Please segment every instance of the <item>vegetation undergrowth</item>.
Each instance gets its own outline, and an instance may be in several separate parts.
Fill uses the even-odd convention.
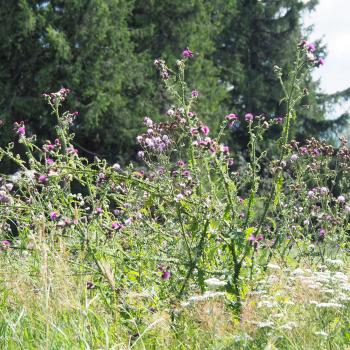
[[[259,349],[263,347],[284,349],[316,348],[341,348],[348,343],[349,273],[347,267],[349,223],[349,171],[350,151],[344,138],[337,149],[317,139],[309,139],[303,144],[290,139],[296,119],[296,107],[308,93],[301,84],[310,67],[320,64],[315,46],[303,41],[298,48],[294,68],[286,78],[276,66],[275,71],[280,81],[286,113],[284,117],[271,118],[247,112],[242,118],[233,113],[224,118],[215,137],[196,113],[195,108],[200,92],[187,86],[184,76],[194,54],[187,48],[181,58],[171,70],[162,59],[154,61],[173,105],[169,106],[164,122],[156,123],[147,116],[144,120],[146,131],[138,136],[140,163],[122,168],[119,164],[109,165],[105,160],[96,158],[90,164],[74,147],[70,126],[78,116],[77,112],[60,112],[69,90],[63,88],[56,93],[44,94],[57,124],[57,138],[40,145],[27,133],[24,122],[14,124],[18,141],[25,150],[25,158],[15,154],[13,142],[0,151],[0,158],[14,162],[20,170],[14,175],[1,175],[0,208],[1,249],[0,254],[1,271],[0,342],[2,348],[46,349],[199,348],[235,348]],[[248,127],[249,137],[247,161],[243,161],[231,153],[224,140],[229,129]],[[273,151],[260,148],[266,131],[272,127],[281,129]]]

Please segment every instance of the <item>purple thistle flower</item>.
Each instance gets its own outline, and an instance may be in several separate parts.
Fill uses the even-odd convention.
[[[341,196],[338,196],[337,200],[339,204],[340,203],[345,203],[346,200],[344,196],[343,195],[339,195]]]
[[[295,154],[293,154],[290,159],[292,161],[290,162],[295,162],[298,158],[299,157]]]
[[[224,153],[229,153],[229,147],[226,145],[222,145],[224,144],[220,145],[220,151]]]
[[[248,122],[254,121],[253,120],[254,117],[252,113],[248,113],[246,114],[245,115],[245,120]]]
[[[45,175],[40,175],[38,178],[39,183],[46,184],[48,180],[48,177]]]
[[[252,234],[248,237],[248,241],[255,241],[256,239],[255,235],[253,234]]]
[[[189,48],[186,48],[182,53],[183,57],[188,58],[192,58],[194,54],[193,53]]]
[[[277,124],[282,124],[283,122],[283,117],[275,117],[275,119],[274,119]]]
[[[112,229],[117,230],[121,228],[123,226],[121,224],[117,222],[113,222],[112,225]]]
[[[46,158],[45,162],[47,163],[45,164],[51,165],[55,163],[53,159],[48,157],[49,158]]]
[[[12,243],[11,241],[7,240],[3,240],[1,241],[0,242],[0,250],[1,248],[5,249],[10,247]]]
[[[25,128],[23,125],[21,128],[20,126],[17,130],[17,132],[20,136],[24,136],[25,134]]]
[[[224,117],[228,120],[237,120],[238,118],[236,114],[232,113],[225,116],[227,117]]]
[[[164,271],[162,274],[162,279],[165,280],[169,280],[171,276],[171,272],[169,271]]]
[[[324,238],[326,234],[326,230],[323,228],[321,228],[319,232],[319,235],[322,240]]]
[[[309,52],[313,52],[317,49],[316,48],[315,44],[311,43],[307,43],[309,44],[306,44],[307,49]]]
[[[305,147],[300,147],[299,151],[301,155],[304,155],[308,153],[308,149]]]
[[[50,214],[50,218],[53,222],[54,221],[57,219],[58,215],[58,213],[54,211],[53,210]]]
[[[199,96],[199,92],[197,90],[193,90],[191,93],[191,96],[195,98],[197,98]]]
[[[201,127],[201,132],[206,136],[208,135],[210,130],[208,126],[206,125],[205,125]]]
[[[14,125],[14,131],[21,137],[25,135],[25,130],[26,132],[24,123],[23,121],[19,123],[15,122]]]

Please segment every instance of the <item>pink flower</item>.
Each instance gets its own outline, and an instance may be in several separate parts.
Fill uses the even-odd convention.
[[[21,128],[20,126],[17,130],[17,132],[20,136],[24,136],[25,134],[25,128],[23,125]]]
[[[290,162],[295,162],[298,158],[299,157],[295,154],[293,154],[290,159],[292,161]]]
[[[14,131],[21,137],[25,135],[25,130],[26,132],[24,122],[16,123],[18,122],[14,123]]]
[[[191,118],[195,116],[195,113],[190,111],[188,114],[189,117]]]
[[[228,120],[237,120],[238,118],[236,114],[232,113],[225,116],[227,117],[224,117]]]
[[[183,52],[183,54],[182,52],[183,57],[188,58],[192,58],[194,54],[193,53],[189,48],[186,48]]]
[[[184,199],[184,198],[183,194],[179,193],[175,198],[176,203],[177,202],[183,199]]]
[[[191,93],[191,96],[195,98],[197,98],[199,96],[199,92],[197,90],[193,90]]]
[[[248,113],[246,114],[245,115],[245,120],[248,122],[254,121],[253,120],[254,117],[252,113]]]
[[[208,135],[210,130],[208,126],[205,125],[201,127],[201,132],[206,136]]]
[[[275,117],[275,119],[274,119],[277,124],[282,124],[283,122],[283,118],[281,117]]]
[[[7,240],[3,240],[1,241],[0,242],[0,250],[2,249],[6,249],[10,247],[12,243],[11,241]]]
[[[103,210],[101,207],[97,207],[96,210],[97,213],[100,214],[104,211]]]
[[[299,152],[300,150],[301,155],[304,155],[308,153],[308,149],[305,147],[300,147]]]
[[[307,49],[309,52],[313,52],[317,49],[316,48],[315,44],[311,43],[307,43],[309,44],[306,44]]]
[[[326,230],[323,228],[321,228],[319,232],[319,235],[322,240],[324,238],[326,234]]]
[[[346,200],[344,196],[343,195],[339,195],[341,196],[338,196],[337,200],[339,204],[340,203],[345,203]]]
[[[50,218],[53,222],[54,221],[56,220],[58,216],[57,212],[53,211],[50,213]]]
[[[46,182],[47,184],[48,179],[46,175],[40,175],[38,179],[39,183],[45,184]]]
[[[229,147],[225,145],[221,144],[223,145],[220,145],[220,151],[224,153],[229,153]]]
[[[325,61],[323,58],[319,58],[318,63],[318,65],[324,65]]]
[[[193,136],[198,134],[198,128],[190,128],[190,132],[192,136]]]
[[[121,224],[117,222],[113,222],[112,225],[112,229],[117,230],[121,228],[123,226]]]
[[[164,271],[162,274],[162,279],[165,280],[169,280],[171,276],[171,272],[169,271]]]
[[[66,149],[67,153],[68,154],[72,154],[76,155],[78,154],[78,150],[76,149],[72,146],[71,146]]]
[[[264,240],[264,237],[261,233],[256,239],[257,241],[261,241]]]
[[[254,234],[252,234],[248,237],[248,241],[255,241],[255,239],[256,239]]]
[[[50,165],[54,164],[54,160],[53,159],[48,157],[47,159],[46,157],[46,164]]]

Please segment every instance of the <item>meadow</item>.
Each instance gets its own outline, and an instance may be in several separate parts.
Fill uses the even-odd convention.
[[[0,175],[0,349],[350,349],[350,268],[349,264],[350,202],[350,153],[347,140],[341,138],[336,146],[311,137],[302,143],[292,139],[297,107],[308,93],[302,84],[309,69],[322,63],[313,44],[302,41],[297,50],[294,67],[286,78],[276,65],[275,73],[280,82],[285,115],[273,118],[248,112],[241,116],[232,113],[222,117],[218,130],[210,130],[195,111],[201,92],[186,84],[186,71],[190,69],[193,52],[186,48],[174,67],[170,68],[163,60],[157,59],[154,63],[162,79],[165,91],[173,102],[160,123],[145,117],[144,128],[136,139],[139,145],[138,161],[128,165],[112,164],[96,157],[92,163],[78,154],[70,128],[79,112],[64,111],[64,102],[70,91],[66,88],[43,96],[52,112],[52,123],[56,123],[56,138],[39,144],[34,135],[29,135],[24,122],[14,124],[14,141],[0,151],[0,160],[10,161],[18,167],[17,173]],[[245,157],[235,154],[224,142],[233,128],[247,128],[249,137]],[[264,138],[272,127],[280,132],[278,139],[264,149]],[[18,145],[25,151],[17,154]]]

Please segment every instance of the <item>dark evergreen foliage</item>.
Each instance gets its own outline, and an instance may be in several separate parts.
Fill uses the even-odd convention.
[[[28,130],[44,139],[52,136],[53,121],[39,93],[56,91],[63,87],[69,87],[73,92],[66,106],[80,112],[75,125],[78,149],[87,155],[102,155],[112,159],[128,159],[135,154],[135,137],[144,115],[158,120],[171,103],[161,93],[157,85],[160,81],[152,65],[154,58],[163,58],[173,63],[188,45],[195,53],[188,79],[188,91],[195,89],[200,91],[199,115],[213,127],[217,126],[227,112],[248,113],[284,114],[280,102],[280,86],[273,72],[273,65],[279,65],[285,74],[293,63],[295,48],[302,37],[301,26],[302,11],[313,9],[318,1],[313,0],[306,3],[299,0],[217,0],[213,1],[199,0],[178,1],[172,0],[104,0],[36,1],[30,0],[8,1],[2,0],[0,8],[0,81],[2,94],[0,99],[1,143],[10,140],[13,121],[25,120]],[[337,96],[327,97],[317,94],[317,84],[308,75],[305,79],[309,94],[303,103],[308,106],[298,110],[299,122],[294,131],[296,137],[302,138],[305,133],[316,135],[320,132],[325,133],[335,122],[325,121],[326,104],[336,100]],[[234,143],[243,147],[247,138],[238,132],[233,132]],[[347,116],[342,116],[337,125],[344,125]],[[350,95],[346,91],[338,98]]]

